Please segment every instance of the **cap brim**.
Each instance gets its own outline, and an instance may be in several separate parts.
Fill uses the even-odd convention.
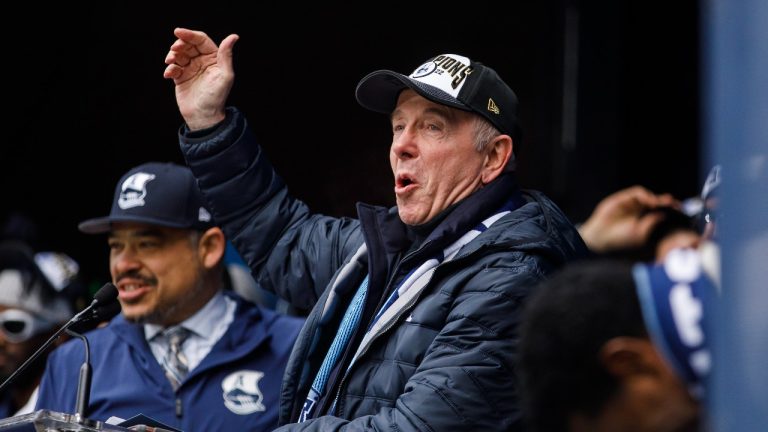
[[[361,106],[373,111],[388,114],[392,112],[396,106],[398,97],[401,91],[409,87],[423,97],[437,103],[468,111],[473,110],[449,94],[433,86],[421,82],[399,73],[388,70],[380,70],[371,73],[364,77],[358,84],[356,91],[356,98]]]
[[[153,218],[136,216],[114,217],[108,217],[95,218],[84,221],[78,225],[78,229],[82,232],[88,234],[101,234],[109,232],[112,228],[112,224],[122,222],[131,222],[175,228],[189,228],[189,227],[181,224],[177,224],[162,220]]]

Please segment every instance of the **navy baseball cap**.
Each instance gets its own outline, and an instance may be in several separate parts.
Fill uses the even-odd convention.
[[[454,54],[442,54],[428,60],[417,68],[408,76],[389,70],[378,70],[367,75],[359,83],[356,90],[356,97],[361,106],[376,112],[390,114],[396,106],[398,96],[403,89],[410,88],[423,97],[436,103],[479,114],[492,123],[499,131],[512,137],[516,145],[522,136],[517,114],[518,99],[514,92],[499,76],[493,69],[463,56]]]
[[[86,220],[78,225],[80,231],[90,234],[104,233],[110,231],[113,222],[135,222],[174,228],[204,230],[214,226],[211,214],[206,208],[195,179],[189,168],[172,163],[149,162],[129,170],[120,180],[117,185],[111,210],[108,216]]]

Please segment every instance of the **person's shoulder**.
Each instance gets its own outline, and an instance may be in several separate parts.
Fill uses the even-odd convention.
[[[294,326],[299,327],[303,324],[305,318],[290,315],[279,312],[265,306],[256,304],[242,297],[234,292],[228,291],[224,293],[228,298],[236,302],[237,307],[236,316],[248,317],[253,321],[257,321],[265,324],[269,326],[277,325],[290,327]]]
[[[525,203],[500,219],[488,229],[484,241],[497,247],[490,249],[500,259],[495,266],[502,268],[512,266],[519,269],[528,266],[535,270],[545,272],[546,262],[561,263],[577,257],[586,256],[587,250],[575,227],[557,205],[544,194],[537,191],[525,190],[523,194]]]
[[[285,329],[294,328],[300,328],[303,324],[306,318],[286,314],[261,306],[255,306],[260,309],[264,320],[272,324],[270,326],[278,326]]]
[[[552,220],[552,213],[555,208],[559,211],[552,201],[541,192],[529,190],[525,190],[522,195],[523,199],[522,203],[507,214],[503,216],[490,227],[491,232],[495,232],[499,238],[496,240],[511,239],[518,241],[526,238],[530,240],[546,238],[546,232],[554,228],[550,224],[560,224]]]
[[[238,307],[238,312],[232,325],[236,334],[247,339],[244,344],[258,346],[263,340],[268,340],[272,351],[281,355],[288,355],[303,326],[305,319],[301,317],[291,316],[242,299]]]
[[[276,320],[279,325],[288,327],[293,328],[298,330],[303,326],[305,321],[305,317],[294,316],[272,311],[277,315]]]
[[[562,215],[562,211],[558,205],[548,196],[543,192],[533,189],[525,189],[521,191],[527,204],[531,204],[539,207],[541,212],[555,212]]]
[[[69,339],[62,343],[52,351],[51,358],[60,359],[67,359],[75,357],[82,358],[84,350],[84,342],[77,337],[69,336]],[[106,330],[105,328],[98,328],[84,333],[83,335],[88,341],[91,351],[93,351],[93,347],[101,345],[104,341],[109,340],[104,337]]]
[[[257,304],[233,290],[227,289],[221,292],[228,301],[234,302],[236,308],[235,313],[236,316],[245,315],[261,315],[262,313],[261,308]]]
[[[524,204],[519,207],[501,220],[499,221],[503,224],[521,224],[520,228],[527,228],[541,230],[549,235],[555,232],[561,232],[565,230],[575,231],[576,227],[557,204],[544,193],[536,190],[527,189],[523,191]]]

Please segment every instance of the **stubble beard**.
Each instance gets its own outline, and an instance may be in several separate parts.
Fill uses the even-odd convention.
[[[205,281],[204,276],[201,271],[198,271],[195,283],[187,293],[175,302],[164,302],[170,304],[164,304],[159,301],[156,307],[142,315],[131,318],[126,318],[126,320],[141,325],[146,324],[161,325],[165,325],[176,315],[178,311],[189,307],[188,305],[196,300],[205,290]]]

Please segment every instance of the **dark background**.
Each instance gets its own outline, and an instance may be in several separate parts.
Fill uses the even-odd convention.
[[[703,173],[699,163],[699,8],[695,1],[559,1],[435,3],[429,8],[394,2],[331,4],[209,2],[203,7],[187,4],[116,2],[94,6],[26,6],[27,11],[4,17],[4,72],[5,136],[0,147],[0,183],[3,193],[0,221],[20,213],[40,226],[37,248],[65,251],[81,263],[83,276],[96,285],[108,279],[106,239],[80,234],[75,227],[83,219],[108,214],[116,181],[127,169],[149,160],[182,162],[175,133],[182,121],[176,108],[172,82],[163,79],[164,60],[177,26],[204,30],[218,42],[232,31],[242,36],[235,48],[236,82],[229,101],[244,111],[269,156],[294,193],[320,213],[353,216],[357,200],[391,206],[393,185],[387,155],[390,136],[387,117],[359,108],[353,96],[358,79],[378,68],[408,73],[436,53],[458,53],[494,67],[518,94],[525,140],[518,144],[520,179],[524,186],[547,192],[575,222],[585,219],[601,197],[633,183],[683,198],[697,194]]]

